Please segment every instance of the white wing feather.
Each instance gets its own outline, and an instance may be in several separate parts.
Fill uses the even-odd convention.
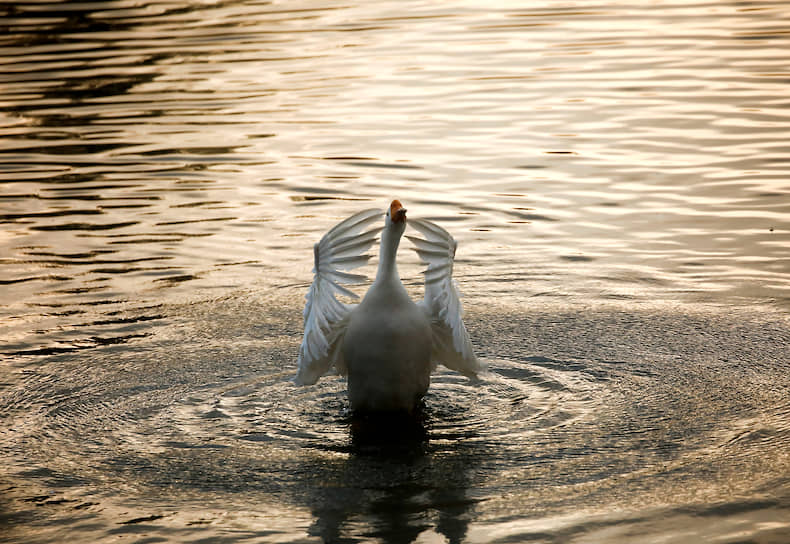
[[[432,358],[435,363],[440,363],[472,378],[485,369],[475,356],[468,333],[463,321],[463,311],[457,284],[452,277],[454,259],[457,243],[445,229],[427,220],[411,219],[407,223],[422,234],[425,238],[407,237],[414,244],[419,257],[427,267],[424,271],[425,281],[425,298],[420,304],[431,320],[433,337]]]
[[[354,304],[345,304],[337,299],[336,293],[355,299],[360,297],[343,285],[364,280],[366,276],[347,272],[367,263],[370,256],[365,253],[376,240],[381,227],[366,230],[372,223],[381,220],[382,212],[378,209],[369,209],[357,213],[336,225],[314,245],[314,280],[306,296],[306,302],[303,314],[305,323],[304,334],[298,356],[298,373],[294,380],[298,385],[312,385],[334,365],[340,373],[345,373],[340,349],[347,324],[347,317]]]

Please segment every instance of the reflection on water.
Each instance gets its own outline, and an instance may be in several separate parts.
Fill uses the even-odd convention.
[[[757,541],[788,539],[788,307],[790,288],[790,165],[787,64],[789,9],[781,2],[542,3],[288,2],[118,2],[17,2],[0,5],[0,349],[6,370],[0,383],[1,522],[18,542],[98,541],[120,538],[393,541],[633,541]],[[421,425],[395,448],[383,447],[346,418],[342,382],[332,379],[302,390],[289,385],[301,324],[300,305],[310,277],[310,247],[333,223],[364,207],[383,205],[398,196],[414,214],[443,223],[460,242],[456,275],[466,296],[470,334],[493,373],[477,386],[448,373],[436,376]],[[418,291],[416,257],[403,254],[410,287]]]

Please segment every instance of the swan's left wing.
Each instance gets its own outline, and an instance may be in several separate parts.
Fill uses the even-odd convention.
[[[359,298],[355,293],[343,285],[364,280],[366,276],[347,272],[367,263],[370,256],[365,253],[375,241],[381,228],[367,229],[371,224],[381,220],[382,212],[378,209],[369,209],[355,214],[333,227],[314,246],[314,279],[306,296],[306,302],[303,314],[305,323],[303,339],[298,353],[298,373],[294,380],[299,385],[312,385],[334,365],[340,373],[344,372],[341,350],[342,340],[344,336],[350,311],[356,305],[343,303],[335,296],[339,294],[355,299]]]
[[[425,238],[406,236],[415,244],[418,255],[427,268],[424,272],[425,280],[425,291],[424,300],[419,303],[430,319],[433,334],[432,357],[434,364],[439,363],[470,377],[474,377],[485,369],[475,356],[468,333],[463,321],[463,312],[458,287],[452,276],[455,253],[458,244],[445,229],[427,220],[411,219],[406,223],[419,231]]]

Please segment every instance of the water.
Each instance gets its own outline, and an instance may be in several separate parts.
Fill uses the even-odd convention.
[[[789,10],[783,2],[533,3],[121,2],[26,2],[0,5],[0,286],[3,370],[0,381],[0,542],[291,542],[295,541],[474,542],[783,542],[790,539],[790,217]],[[360,209],[385,205],[397,196],[415,216],[439,221],[460,241],[455,274],[465,295],[466,322],[478,353],[492,371],[478,385],[444,370],[435,375],[421,427],[391,443],[370,442],[351,429],[342,381],[331,377],[308,389],[292,386],[304,294],[310,282],[311,246],[334,223]],[[420,292],[417,258],[402,250],[404,279],[416,296]]]

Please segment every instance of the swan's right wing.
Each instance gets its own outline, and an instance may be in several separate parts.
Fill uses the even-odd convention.
[[[417,253],[424,264],[428,265],[425,271],[425,299],[418,304],[426,313],[431,321],[432,335],[433,339],[431,356],[434,363],[440,363],[467,376],[472,377],[485,370],[483,365],[475,356],[468,333],[463,321],[463,311],[458,288],[452,276],[453,266],[457,244],[453,237],[443,228],[427,220],[412,219],[407,223],[422,234],[425,238],[407,237],[415,244]]]
[[[370,256],[365,253],[375,242],[381,227],[368,229],[371,224],[381,220],[382,212],[378,209],[369,209],[355,214],[338,224],[325,234],[314,247],[314,279],[306,296],[306,302],[303,314],[305,323],[304,334],[298,356],[298,371],[294,381],[300,385],[312,385],[334,365],[340,373],[344,372],[341,349],[349,312],[356,305],[343,303],[335,296],[339,294],[355,299],[360,297],[343,285],[364,280],[366,276],[347,272],[367,263]]]

